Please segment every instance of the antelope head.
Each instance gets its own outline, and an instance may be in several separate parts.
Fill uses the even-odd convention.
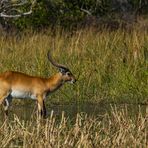
[[[53,62],[52,56],[51,58],[49,51],[48,54],[48,59],[51,63],[51,64],[59,69],[60,75],[62,77],[62,81],[65,82],[69,82],[73,84],[76,82],[76,79],[72,73],[65,65],[59,64],[54,61]]]

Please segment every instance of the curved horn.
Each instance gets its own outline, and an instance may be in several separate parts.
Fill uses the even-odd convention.
[[[68,69],[65,65],[59,64],[53,61],[52,57],[51,56],[49,50],[47,55],[48,57],[48,59],[51,63],[53,65],[56,67],[64,69]]]

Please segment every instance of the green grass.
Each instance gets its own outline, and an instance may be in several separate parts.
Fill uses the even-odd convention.
[[[75,31],[73,34],[62,31],[56,31],[55,36],[50,29],[46,31],[35,33],[31,31],[27,31],[16,36],[0,36],[0,72],[11,70],[20,71],[31,75],[35,75],[43,77],[47,77],[57,72],[55,68],[51,65],[47,59],[47,51],[50,50],[54,59],[60,63],[67,65],[78,79],[76,85],[67,84],[61,89],[53,94],[47,102],[56,102],[60,103],[73,102],[84,102],[82,101],[98,102],[102,101],[107,102],[121,102],[140,103],[147,102],[148,96],[148,57],[148,32],[139,30],[135,28],[131,32],[120,30],[112,32],[105,29],[97,32],[93,29],[87,29]]]

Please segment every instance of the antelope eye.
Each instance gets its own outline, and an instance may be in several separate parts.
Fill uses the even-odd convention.
[[[67,72],[67,75],[70,76],[72,74],[69,72]]]

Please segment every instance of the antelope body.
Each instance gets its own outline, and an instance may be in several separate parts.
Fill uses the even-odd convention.
[[[3,104],[4,106],[5,113],[7,116],[9,106],[13,98],[27,99],[31,99],[36,100],[38,104],[38,108],[39,114],[40,115],[44,117],[46,116],[46,110],[44,102],[46,97],[51,93],[55,91],[61,87],[65,82],[69,82],[73,83],[77,81],[76,80],[75,78],[68,68],[63,65],[55,63],[52,59],[49,53],[48,54],[48,58],[51,63],[60,70],[59,71],[57,74],[56,74],[48,78],[44,78],[33,76],[28,75],[23,73],[18,72],[10,71],[0,74],[0,104]]]

